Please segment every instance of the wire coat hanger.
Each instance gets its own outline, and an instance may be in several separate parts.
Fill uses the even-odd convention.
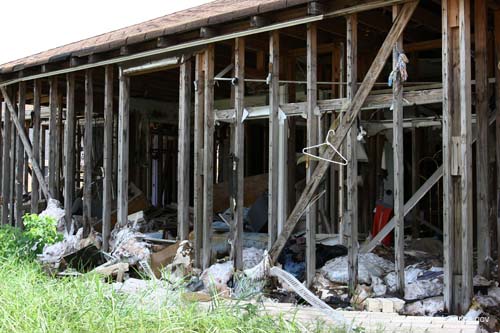
[[[308,147],[303,148],[302,153],[305,155],[316,159],[325,161],[329,163],[340,164],[338,165],[346,166],[348,163],[347,159],[339,152],[334,145],[330,143],[330,135],[334,135],[335,134],[334,130],[329,130],[324,143],[319,144]],[[339,161],[331,160],[309,153],[308,151],[313,149],[322,147],[324,146],[328,146],[333,149],[336,154],[333,155],[339,155],[342,160],[341,162]]]

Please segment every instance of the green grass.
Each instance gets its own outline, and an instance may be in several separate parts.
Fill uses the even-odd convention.
[[[210,310],[204,310],[196,303],[188,303],[181,301],[179,291],[172,290],[161,300],[161,304],[150,301],[151,295],[146,293],[130,296],[114,292],[110,284],[103,282],[101,278],[91,274],[79,277],[69,277],[58,279],[46,276],[36,262],[8,258],[1,261],[0,268],[0,332],[160,332],[295,332],[312,331],[299,323],[287,321],[281,318],[258,314],[247,306],[234,306],[228,307],[221,304]]]

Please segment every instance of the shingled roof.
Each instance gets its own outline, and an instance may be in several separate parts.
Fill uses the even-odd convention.
[[[309,0],[217,0],[212,2],[127,27],[69,44],[0,65],[0,72],[4,73],[19,70],[23,68],[42,64],[73,55],[81,55],[85,52],[89,54],[103,52],[123,46],[141,42],[163,36],[189,31],[202,27],[226,22],[306,3]]]

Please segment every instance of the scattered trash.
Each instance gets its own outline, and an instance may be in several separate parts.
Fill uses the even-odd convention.
[[[403,312],[408,315],[421,316],[433,316],[444,311],[444,300],[443,296],[438,296],[434,297],[428,298],[410,303],[407,303],[404,308]]]
[[[362,254],[359,254],[358,261],[358,282],[364,284],[372,284],[372,276],[379,277],[379,278],[383,277],[386,273],[394,270],[394,265],[393,263],[378,256],[372,253],[366,253]],[[347,256],[342,256],[327,262],[321,269],[321,273],[325,275],[330,281],[340,283],[348,283],[348,263]]]
[[[216,291],[225,295],[229,296],[230,292],[228,285],[228,283],[232,276],[234,271],[234,267],[232,261],[228,261],[223,263],[217,263],[211,266],[202,273],[201,278],[206,288],[214,287]]]
[[[190,241],[185,240],[185,241],[180,242],[177,248],[175,256],[171,264],[168,264],[165,269],[165,274],[162,275],[168,280],[172,282],[176,282],[192,274],[194,270],[193,265],[193,247]]]
[[[149,244],[143,241],[139,241],[138,239],[142,239],[145,235],[127,227],[120,230],[114,229],[111,234],[110,240],[111,256],[118,259],[127,261],[130,265],[134,265],[143,260],[149,261],[150,255]]]
[[[48,200],[46,209],[39,214],[41,216],[48,216],[54,218],[57,223],[57,231],[63,233],[66,231],[65,214],[65,212],[61,204],[58,200],[52,198]]]

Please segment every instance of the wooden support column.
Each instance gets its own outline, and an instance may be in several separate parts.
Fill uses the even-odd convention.
[[[183,240],[187,240],[189,236],[189,220],[190,176],[190,126],[191,104],[191,59],[187,59],[180,65],[179,84],[179,110],[178,149],[177,178],[178,185],[177,188],[177,196],[178,208],[177,212],[178,228],[178,239]]]
[[[208,268],[211,263],[211,240],[213,216],[213,187],[214,135],[215,120],[214,107],[214,44],[209,44],[205,52],[204,61],[204,121],[203,177],[203,257],[203,269]]]
[[[307,47],[306,51],[307,59],[307,139],[306,145],[309,147],[318,144],[319,119],[314,113],[317,106],[317,27],[316,23],[311,23],[307,25]],[[317,219],[318,213],[316,204],[311,204],[306,212],[306,284],[310,286],[315,276],[316,270],[316,235]],[[314,159],[309,159],[307,164],[306,175],[306,182],[309,183],[317,163]]]
[[[399,36],[408,22],[417,6],[418,1],[412,1],[404,4],[401,11],[387,35],[382,45],[355,96],[344,108],[345,116],[337,127],[334,122],[329,129],[336,129],[336,133],[329,143],[336,147],[340,147],[348,132],[355,122],[363,104],[364,103],[382,70]],[[283,231],[269,252],[272,262],[276,262],[283,248],[298,222],[314,195],[318,187],[330,164],[325,161],[319,161],[317,166],[312,176],[312,181],[306,185],[302,194],[288,219]],[[334,157],[335,153],[333,149],[329,148],[322,154],[323,158],[330,159]]]
[[[5,107],[3,102],[1,103],[0,104],[0,110],[1,114],[0,119],[0,176],[1,174],[0,178],[0,198],[1,198],[3,193],[2,192],[3,172],[3,140],[4,134],[2,116],[3,118],[3,108]],[[0,224],[1,222],[1,199],[0,200]]]
[[[393,133],[394,183],[394,214],[396,226],[395,227],[395,244],[394,248],[395,252],[396,290],[400,295],[404,295],[405,284],[404,261],[404,168],[403,118],[404,116],[403,109],[403,88],[402,79],[399,71],[393,83]],[[393,51],[393,69],[397,66],[399,52],[403,52],[403,37],[402,33]],[[396,18],[400,8],[398,4],[393,7],[393,19]]]
[[[495,127],[496,133],[496,161],[497,183],[497,204],[496,209],[497,245],[498,263],[500,263],[500,67],[497,65],[500,64],[500,10],[494,10],[494,33],[495,57],[496,61],[494,66],[495,70],[495,75],[496,81],[495,85],[496,117]],[[498,271],[497,273],[499,283],[500,281],[500,265],[498,265]]]
[[[66,90],[66,119],[64,131],[64,154],[65,158],[64,171],[64,205],[66,226],[66,230],[69,231],[71,226],[72,216],[72,209],[74,197],[74,180],[75,170],[74,165],[75,161],[74,157],[75,151],[75,145],[74,141],[75,133],[75,104],[74,100],[75,94],[75,77],[74,73],[68,73],[66,80],[67,89]]]
[[[233,183],[233,193],[235,194],[233,208],[233,220],[234,236],[232,244],[234,253],[235,270],[243,270],[243,238],[244,222],[243,218],[244,200],[244,128],[243,118],[244,104],[245,85],[244,81],[245,77],[245,42],[244,38],[235,38],[234,61],[234,74],[237,81],[234,85],[234,104],[236,116],[236,121],[234,125],[234,139],[233,162],[232,169],[234,182]]]
[[[10,159],[11,137],[11,118],[8,110],[8,106],[4,102],[3,115],[3,132],[4,136],[3,143],[3,158],[2,163],[3,165],[2,170],[3,168],[2,180],[3,178],[2,187],[2,225],[8,224],[9,209],[10,197],[10,187],[9,189],[11,173],[10,172]]]
[[[32,122],[33,134],[33,160],[40,165],[41,164],[40,153],[40,141],[41,119],[41,108],[40,103],[41,85],[41,81],[37,79],[38,80],[34,80],[33,101],[33,118]],[[39,184],[38,179],[32,172],[31,183],[31,213],[38,213],[39,189]]]
[[[123,74],[123,70],[120,66],[119,71],[119,98],[118,121],[118,146],[117,185],[117,222],[122,226],[127,224],[128,220],[128,182],[129,130],[129,107],[130,85],[130,78]]]
[[[93,112],[93,74],[91,70],[87,70],[85,73],[85,102],[84,117],[85,121],[84,144],[84,178],[83,201],[84,236],[89,234],[90,230],[92,213],[91,209],[92,195],[92,181],[93,163],[92,153]]]
[[[23,184],[24,178],[24,148],[21,140],[21,136],[19,134],[16,139],[16,159],[15,178],[16,176],[15,185],[15,225],[19,228],[23,229],[23,222],[22,218],[23,214],[22,208],[23,204],[23,196],[24,188]],[[18,103],[18,116],[24,131],[25,119],[26,97],[26,86],[25,82],[19,82]]]
[[[204,53],[197,53],[195,63],[195,83],[194,88],[195,92],[194,115],[194,191],[193,195],[194,209],[194,234],[195,262],[195,266],[199,268],[202,264],[202,259],[201,252],[203,244],[203,231],[204,227],[203,218],[203,166],[204,118]]]
[[[11,142],[12,146],[10,150],[10,180],[9,189],[10,193],[9,196],[10,200],[9,207],[10,210],[9,215],[9,224],[15,227],[15,217],[16,213],[15,210],[15,201],[16,197],[15,194],[16,172],[16,165],[17,153],[16,149],[17,139],[17,131],[15,126],[11,120]],[[18,118],[18,110],[16,98],[17,96],[17,91],[13,86],[13,91],[14,101],[13,105],[14,115],[11,115],[11,119]]]
[[[275,30],[270,32],[269,47],[269,73],[270,77],[269,86],[269,103],[270,107],[269,128],[269,163],[268,214],[268,229],[269,239],[268,248],[272,247],[277,237],[278,194],[278,181],[279,159],[278,143],[279,141],[279,39],[279,31]]]
[[[472,182],[471,135],[471,112],[470,21],[469,0],[448,0],[442,2],[443,24],[443,156],[443,195],[444,253],[444,290],[445,310],[458,314],[466,312],[471,304],[472,294]]]
[[[348,216],[346,225],[348,254],[349,291],[353,294],[357,286],[358,274],[358,195],[357,182],[358,174],[357,151],[357,137],[358,131],[355,123],[348,132],[347,139],[347,159],[349,164],[347,166],[347,208]],[[358,40],[357,25],[358,21],[357,14],[352,14],[347,17],[347,96],[348,101],[353,101],[357,88],[357,44]]]
[[[56,143],[56,147],[64,147],[63,137],[64,133],[63,122],[63,98],[61,94],[59,94],[57,100],[57,124]],[[54,195],[57,200],[62,201],[62,186],[61,181],[63,169],[62,164],[63,156],[63,152],[64,148],[62,149],[56,149],[56,179],[55,177],[56,185],[56,192]]]
[[[486,0],[475,0],[475,17],[474,21],[475,25],[474,33],[475,45],[475,80],[476,108],[478,139],[476,147],[476,157],[475,162],[476,166],[477,224],[477,273],[489,279],[490,267],[488,259],[491,257],[490,234],[489,219],[489,198],[488,185],[489,181],[488,152],[488,134],[489,130],[488,119],[489,108],[487,52],[488,20]]]
[[[113,66],[108,64],[105,68],[104,117],[104,138],[103,161],[104,176],[103,185],[103,200],[102,223],[103,250],[107,252],[109,249],[109,237],[111,229],[112,197],[113,175],[113,92]]]
[[[56,167],[56,149],[60,149],[57,146],[57,126],[58,84],[58,80],[56,76],[52,76],[49,80],[50,89],[49,94],[49,107],[50,111],[49,122],[49,146],[48,177],[49,191],[53,197],[57,198],[57,190],[56,177],[58,177]]]

